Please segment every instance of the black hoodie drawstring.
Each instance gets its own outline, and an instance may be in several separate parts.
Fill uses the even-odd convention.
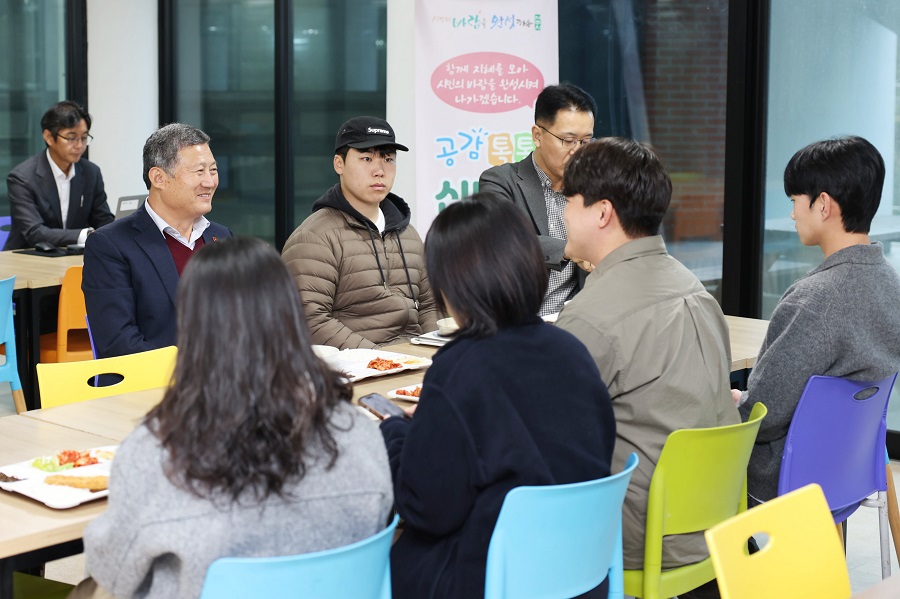
[[[368,222],[364,222],[366,228],[370,235],[370,240],[372,244],[374,254],[376,258],[376,262],[383,282],[384,289],[387,291],[388,289],[386,279],[382,267],[380,263],[379,253],[376,246],[373,232]],[[401,251],[402,254],[402,248]]]
[[[414,302],[414,304],[417,310],[419,309],[419,304],[414,294],[409,271],[405,258],[405,254],[402,246],[400,234],[398,230],[396,233],[397,236],[398,246],[400,250],[401,257],[406,275],[408,287],[409,287],[410,295]]]
[[[411,281],[411,279],[404,252],[399,231],[395,231],[407,281],[411,299],[413,299],[415,308],[419,310],[419,303],[414,293]],[[373,231],[368,222],[365,223],[366,228],[370,235],[370,240],[372,244],[373,250],[385,290],[388,290],[386,279],[380,261],[379,253],[376,245]]]

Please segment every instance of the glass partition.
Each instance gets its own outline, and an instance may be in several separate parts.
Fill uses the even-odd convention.
[[[334,141],[338,127],[349,118],[362,115],[386,116],[386,2],[374,0],[295,0],[293,5],[294,21],[294,155],[294,228],[312,213],[312,203],[339,180],[333,169]]]
[[[219,166],[219,186],[214,199],[210,218],[233,229],[236,234],[255,236],[274,242],[275,189],[274,36],[274,2],[242,0],[185,0],[177,2],[176,31],[176,114],[178,120],[201,128],[212,138],[211,147]]]
[[[39,2],[28,0],[9,0],[0,4],[0,54],[8,59],[0,62],[0,172],[5,177],[15,166],[44,148],[40,125],[41,116],[53,104],[65,98],[65,0],[47,0]],[[6,185],[0,185],[0,214],[10,214]]]
[[[590,92],[598,103],[595,135],[631,137],[654,145],[673,180],[673,199],[662,228],[669,252],[689,267],[721,302],[723,212],[724,208],[725,124],[728,30],[728,0],[685,0],[677,2],[662,0],[598,0],[582,2],[560,2],[560,78],[580,85]]]

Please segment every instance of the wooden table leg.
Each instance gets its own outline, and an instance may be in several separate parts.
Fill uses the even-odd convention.
[[[900,508],[898,504],[893,474],[890,465],[886,465],[887,491],[887,496],[888,518],[896,555],[900,561]]]

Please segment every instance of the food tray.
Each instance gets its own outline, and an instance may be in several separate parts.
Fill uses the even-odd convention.
[[[34,458],[18,463],[0,467],[0,471],[5,475],[22,479],[16,482],[0,482],[0,489],[21,494],[37,501],[53,509],[68,509],[84,503],[108,496],[109,490],[94,491],[72,487],[45,484],[44,480],[47,476],[56,475],[89,477],[98,476],[110,476],[111,460],[99,457],[100,463],[53,472],[46,472],[32,466]],[[96,451],[105,451],[114,452],[119,446],[105,446],[91,449],[92,454]]]
[[[388,391],[386,395],[388,398],[398,400],[410,402],[419,402],[419,397],[413,396],[400,394],[397,392],[402,390],[407,391],[412,391],[418,387],[422,387],[421,383],[417,384],[411,385]]]
[[[323,358],[332,368],[346,374],[350,381],[354,382],[368,378],[383,376],[409,370],[414,370],[428,367],[433,362],[429,359],[405,354],[386,351],[367,349],[346,349]],[[376,358],[388,360],[398,363],[400,367],[387,370],[378,370],[367,367],[369,363]]]

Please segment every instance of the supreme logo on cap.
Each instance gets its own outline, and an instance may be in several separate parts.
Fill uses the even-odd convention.
[[[370,134],[391,135],[391,132],[385,129],[372,127],[368,127],[367,129],[367,133]]]

